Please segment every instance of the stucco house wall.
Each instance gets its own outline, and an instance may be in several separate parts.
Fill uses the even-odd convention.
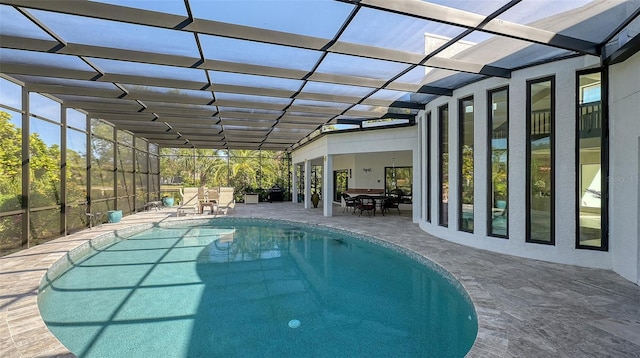
[[[639,217],[638,202],[638,159],[640,136],[640,96],[638,87],[640,83],[640,55],[636,55],[625,62],[611,67],[609,76],[610,170],[609,231],[610,251],[575,249],[576,216],[575,165],[576,71],[599,67],[596,58],[580,57],[546,64],[514,72],[511,79],[490,79],[474,83],[454,91],[453,97],[442,97],[426,105],[425,112],[431,112],[431,133],[426,132],[424,114],[420,123],[422,135],[431,139],[431,167],[422,169],[431,173],[431,222],[427,222],[424,214],[418,222],[422,229],[441,238],[466,245],[513,255],[573,265],[611,269],[633,282],[639,283],[640,264],[637,259],[640,255],[638,222]],[[544,245],[526,242],[526,185],[525,181],[526,163],[526,81],[555,75],[555,198],[555,245]],[[486,236],[487,209],[486,180],[488,143],[487,130],[487,90],[509,86],[509,239]],[[459,201],[457,189],[458,147],[458,132],[458,99],[474,96],[475,113],[474,184],[476,188],[474,197],[476,226],[474,233],[458,231],[457,209]],[[438,226],[438,215],[438,108],[447,103],[449,107],[449,179],[450,183],[449,204],[449,227]]]
[[[332,170],[352,168],[353,174],[348,187],[384,188],[384,167],[395,159],[398,166],[413,165],[413,204],[414,220],[424,231],[447,240],[469,246],[517,256],[588,267],[611,269],[632,282],[640,284],[640,185],[639,181],[640,129],[640,54],[636,54],[626,61],[610,67],[608,80],[609,94],[609,250],[605,251],[576,249],[576,202],[575,181],[577,170],[575,161],[576,149],[576,72],[599,67],[598,59],[591,57],[578,57],[515,71],[510,79],[492,78],[474,83],[456,90],[451,97],[441,97],[429,103],[417,117],[418,125],[403,128],[331,134],[324,136],[292,152],[293,163],[302,164],[306,159],[320,165],[324,156],[332,155]],[[555,245],[545,245],[526,242],[526,127],[526,95],[527,81],[550,76],[555,76],[555,196]],[[509,90],[509,239],[487,236],[487,178],[488,158],[487,115],[488,91],[507,86]],[[474,215],[475,229],[474,234],[458,230],[458,164],[458,100],[470,96],[474,97],[474,204],[476,208]],[[449,108],[449,220],[449,227],[438,226],[438,108],[446,104]],[[426,179],[430,175],[431,202],[426,202]],[[427,157],[427,138],[431,143],[430,157]],[[426,127],[426,118],[430,112],[431,128]],[[362,168],[372,168],[363,176]],[[427,213],[430,209],[431,221],[427,222]]]
[[[610,249],[612,257],[612,266],[613,270],[629,280],[640,284],[640,182],[640,168],[639,164],[640,152],[640,52],[636,54],[624,62],[611,66],[609,75],[610,81],[609,99],[610,133],[610,170],[609,174],[610,210]]]

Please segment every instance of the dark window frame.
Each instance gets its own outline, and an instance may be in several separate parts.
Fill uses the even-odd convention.
[[[431,156],[431,146],[432,142],[431,138],[432,132],[432,120],[431,111],[426,114],[426,154],[426,188],[425,192],[426,208],[426,221],[431,223],[431,214],[432,210],[431,201],[431,163],[432,165]]]
[[[608,222],[609,212],[608,208],[609,198],[609,187],[607,178],[609,177],[609,124],[608,101],[608,71],[606,66],[599,68],[591,69],[576,72],[576,99],[575,104],[576,112],[575,129],[574,127],[575,139],[575,164],[577,169],[580,162],[580,140],[578,123],[580,118],[580,106],[578,93],[580,89],[579,76],[596,73],[601,73],[601,131],[601,153],[600,157],[601,165],[601,247],[580,245],[580,208],[577,200],[575,200],[575,221],[576,225],[575,248],[605,252],[609,251],[609,227]],[[575,190],[577,197],[580,197],[580,177],[576,169],[575,182]]]
[[[493,217],[492,213],[493,207],[493,198],[492,196],[493,190],[492,145],[491,140],[493,137],[493,112],[492,107],[493,99],[493,95],[506,90],[506,98],[507,128],[508,130],[510,125],[509,110],[510,106],[509,99],[509,85],[493,89],[487,91],[487,137],[488,141],[487,162],[487,181],[488,185],[487,196],[487,236],[508,239],[509,239],[509,224],[508,215],[507,213],[506,230],[506,235],[496,234],[492,232],[493,226]],[[509,130],[507,133],[507,145],[506,149],[507,161],[507,182],[506,187],[507,205],[505,210],[508,210],[509,194],[509,171],[511,167],[511,158],[509,154]]]
[[[447,113],[446,124],[447,136],[448,138],[449,113],[448,115],[449,105],[447,104],[438,107],[438,185],[439,187],[438,192],[439,196],[438,198],[439,202],[438,207],[438,226],[449,227],[448,212],[448,205],[447,208],[447,212],[443,212],[443,192],[442,185],[444,174],[444,169],[442,157],[443,157],[442,145],[443,131],[443,113],[446,109]],[[450,160],[447,160],[447,170],[448,172]],[[449,150],[447,147],[447,155],[450,155]],[[447,146],[449,145],[449,141],[447,137]],[[450,186],[449,191],[450,193]]]
[[[388,171],[391,170],[405,169],[409,169],[411,176],[411,191],[407,192],[403,191],[403,195],[405,195],[413,197],[414,177],[413,166],[409,165],[402,166],[384,166],[384,181],[385,195],[390,195],[391,193],[386,189],[391,185],[388,185],[387,176]],[[402,189],[398,187],[396,182],[396,186],[390,190]],[[400,202],[406,204],[411,204],[408,202]],[[411,203],[414,201],[411,199]]]
[[[526,195],[525,202],[526,242],[531,243],[555,246],[555,182],[555,140],[556,130],[555,126],[556,96],[556,92],[555,75],[552,75],[526,81],[526,142],[525,177]],[[550,137],[550,159],[551,163],[550,174],[551,187],[550,210],[550,241],[536,240],[531,238],[531,158],[532,160],[531,151],[531,110],[531,89],[532,85],[544,82],[550,82],[550,128],[551,132]]]
[[[457,214],[458,214],[457,227],[458,231],[474,234],[474,228],[470,229],[463,229],[464,224],[463,209],[463,167],[464,163],[463,160],[464,154],[463,150],[464,142],[464,130],[463,132],[465,115],[464,101],[472,101],[474,108],[474,122],[475,120],[475,100],[473,94],[459,99],[458,100],[458,134],[457,132],[458,140],[458,151],[457,155],[458,163],[457,173],[458,177],[457,193],[458,197]],[[475,122],[474,124],[474,128],[471,134],[473,138],[475,134]],[[474,168],[472,174],[475,169],[475,162],[473,162]],[[474,196],[475,194],[475,184],[474,186]],[[475,217],[475,207],[473,214]],[[474,141],[474,147],[475,145],[475,139]]]

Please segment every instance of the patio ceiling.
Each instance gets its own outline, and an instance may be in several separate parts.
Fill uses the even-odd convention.
[[[304,0],[260,1],[238,0],[175,0],[153,1],[114,0],[96,1],[75,0],[59,1],[14,0],[0,2],[0,71],[26,84],[28,90],[50,94],[70,105],[165,147],[290,150],[305,142],[325,124],[352,123],[365,119],[413,117],[425,104],[471,82],[494,76],[508,78],[513,70],[570,56],[589,55],[605,59],[626,44],[618,41],[618,33],[637,39],[640,0],[623,1],[553,0],[492,0],[474,1],[364,0],[358,1]]]

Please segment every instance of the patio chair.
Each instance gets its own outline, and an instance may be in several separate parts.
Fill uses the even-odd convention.
[[[383,215],[386,210],[391,209],[397,209],[399,216],[401,213],[399,206],[399,205],[401,201],[401,196],[391,196],[383,200],[382,207],[382,209]]]
[[[355,197],[352,197],[345,193],[341,194],[344,204],[343,208],[343,212],[347,211],[351,206],[353,209],[353,213],[355,213],[357,205],[357,201]]]
[[[372,198],[365,196],[357,196],[356,199],[357,200],[356,209],[360,211],[360,215],[358,216],[361,216],[363,211],[367,211],[369,218],[371,215],[371,211],[373,211],[375,217],[375,200]]]
[[[185,215],[191,212],[195,214],[199,212],[199,197],[198,193],[200,188],[192,187],[186,187],[180,190],[180,194],[182,198],[181,204],[177,209],[177,216]]]

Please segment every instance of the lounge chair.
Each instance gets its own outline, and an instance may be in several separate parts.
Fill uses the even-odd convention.
[[[219,187],[218,211],[227,214],[231,209],[231,211],[235,209],[234,188],[232,187]]]
[[[199,213],[200,208],[199,205],[199,197],[198,193],[200,188],[194,187],[186,187],[180,190],[181,198],[182,196],[181,205],[177,209],[177,216],[185,215],[189,213],[193,213],[195,214]]]

